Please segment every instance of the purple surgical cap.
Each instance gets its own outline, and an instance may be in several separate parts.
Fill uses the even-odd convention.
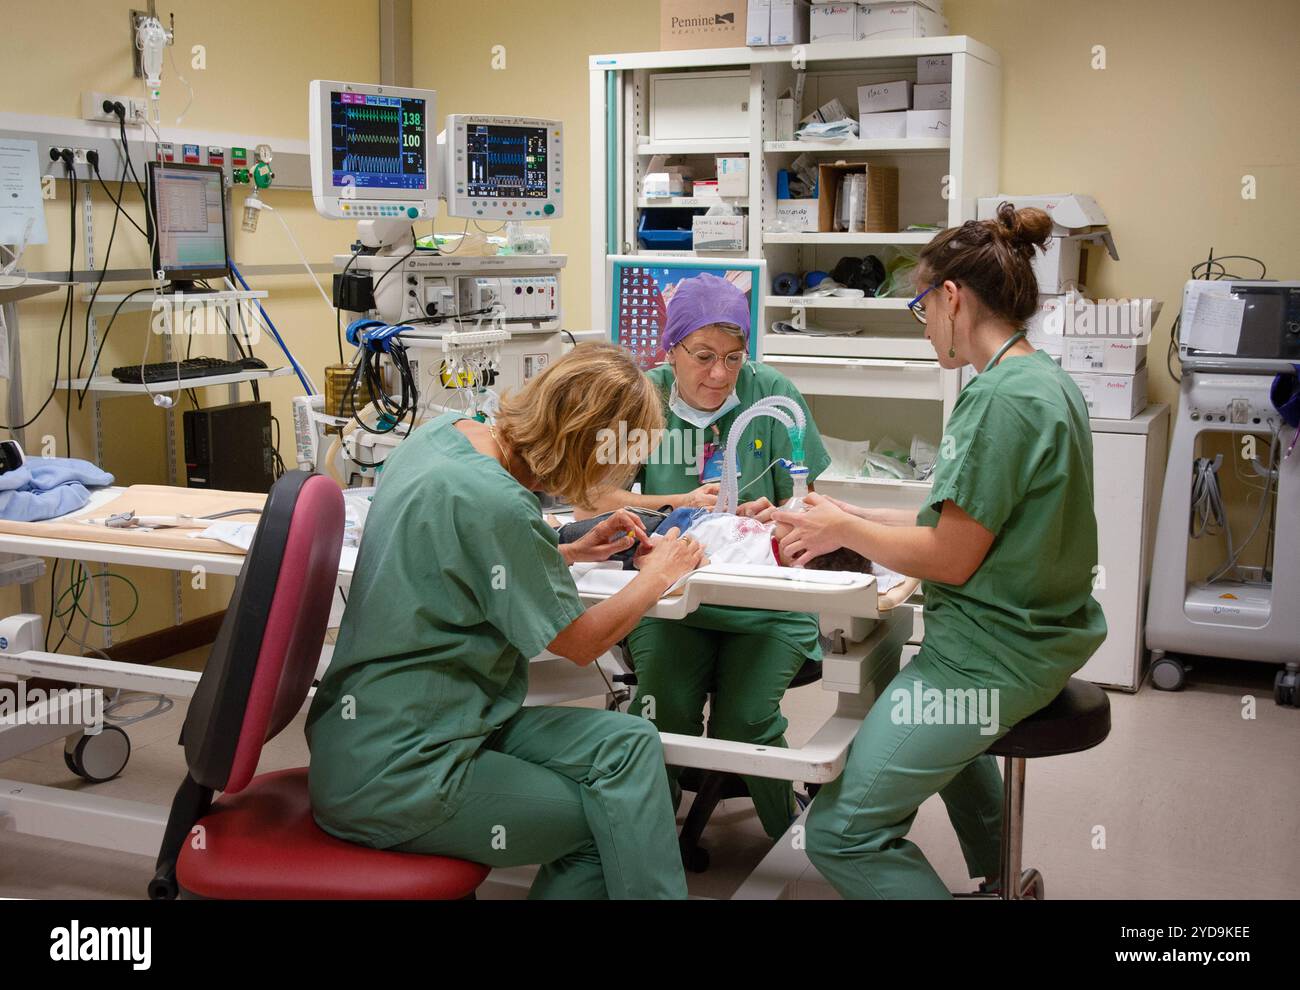
[[[749,302],[744,291],[726,279],[708,273],[679,281],[667,308],[666,324],[661,340],[662,350],[670,350],[696,330],[717,323],[732,324],[740,329],[747,345],[751,328]]]

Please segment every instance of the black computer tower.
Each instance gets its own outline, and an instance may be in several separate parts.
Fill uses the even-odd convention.
[[[244,402],[187,411],[183,414],[184,448],[188,487],[249,492],[269,492],[274,480],[271,411],[269,402]]]

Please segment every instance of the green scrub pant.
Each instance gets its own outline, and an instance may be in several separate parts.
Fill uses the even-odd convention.
[[[639,685],[628,713],[651,719],[660,731],[697,736],[703,735],[703,710],[710,691],[715,695],[709,723],[710,737],[785,748],[784,732],[788,724],[779,706],[786,689],[807,659],[804,651],[777,637],[739,634],[693,627],[681,621],[646,620],[639,624],[628,637]],[[761,823],[768,836],[776,840],[787,830],[795,813],[792,782],[777,779],[743,776]],[[679,768],[668,768],[674,806],[680,803]]]
[[[450,856],[498,867],[543,864],[530,890],[529,899],[685,899],[686,885],[676,840],[674,815],[666,790],[662,748],[656,730],[643,721],[621,713],[582,708],[540,707],[520,709],[476,754],[462,806],[444,823],[394,848],[401,851]]]
[[[1050,702],[1066,684],[1068,672],[1057,685],[1035,686],[973,646],[959,664],[923,645],[916,657],[901,670],[871,709],[852,744],[841,776],[820,789],[808,812],[806,840],[809,857],[824,877],[847,899],[945,899],[952,896],[918,847],[905,838],[923,801],[938,792],[956,832],[971,878],[998,875],[1002,810],[1002,782],[995,758],[984,751],[1018,722]],[[956,715],[968,707],[960,705],[936,724],[930,721],[936,710],[916,712],[914,683],[941,691],[971,689],[997,690],[998,706],[994,732],[982,733],[976,714]],[[984,714],[992,715],[991,698]]]

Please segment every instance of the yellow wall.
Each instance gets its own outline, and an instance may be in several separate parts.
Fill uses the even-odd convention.
[[[164,62],[162,115],[164,141],[189,98],[176,70],[192,84],[195,96],[180,126],[303,141],[307,136],[307,83],[321,77],[378,81],[378,0],[278,0],[274,3],[220,4],[190,0],[168,0],[159,11],[175,13],[175,64]],[[145,4],[79,0],[49,0],[5,10],[0,36],[0,61],[16,82],[0,94],[0,111],[79,118],[82,90],[141,95],[141,81],[132,77],[126,11]],[[127,397],[103,402],[105,465],[123,483],[163,483],[165,461],[164,418],[147,398]],[[320,385],[322,366],[337,360],[334,321],[306,273],[255,280],[254,286],[270,291],[267,309],[297,356]],[[23,303],[20,311],[24,366],[24,394],[29,417],[41,405],[54,375],[54,341],[63,305],[60,293]],[[353,239],[352,229],[317,217],[309,193],[271,188],[265,200],[282,212],[312,262],[323,262]],[[171,580],[159,571],[115,567],[136,584],[142,597],[137,615],[114,632],[117,641],[157,629],[172,621]],[[239,265],[298,263],[298,257],[275,218],[264,214],[255,235],[232,228],[230,250]],[[69,184],[60,180],[46,214],[51,243],[27,250],[23,265],[34,272],[67,269]],[[141,359],[148,317],[142,313],[119,318],[107,343],[99,372]],[[286,378],[262,387],[284,432],[280,447],[290,468],[294,465],[290,402],[298,383]],[[60,393],[27,432],[28,449],[40,454],[45,436],[55,437],[55,452],[64,456],[64,397]],[[194,590],[184,574],[184,613],[190,619],[225,606],[231,581],[211,579],[205,591]],[[111,267],[148,267],[144,239],[122,221],[114,242]],[[89,403],[71,418],[71,456],[93,457],[94,442]],[[97,265],[102,265],[114,210],[98,187],[94,191]],[[131,596],[120,582],[111,583],[115,621],[126,616]],[[197,338],[194,352],[225,356],[221,338]],[[255,351],[272,366],[284,363],[265,334]],[[0,589],[0,615],[18,611],[17,589]],[[144,206],[128,184],[126,208],[144,226]],[[78,296],[74,336],[80,353],[85,309]],[[204,406],[226,402],[225,388],[199,393]],[[193,45],[206,47],[206,69],[191,68]],[[38,610],[48,614],[48,582],[37,587]],[[85,268],[79,208],[76,268]],[[106,283],[105,293],[139,287],[132,283]],[[243,193],[235,193],[234,218],[241,217]],[[152,339],[151,360],[161,360],[161,344]],[[179,409],[190,408],[187,400],[177,402],[176,425],[180,431]],[[101,336],[109,314],[100,314]]]
[[[1094,194],[1110,217],[1122,261],[1094,261],[1092,289],[1101,296],[1152,295],[1166,302],[1150,360],[1152,398],[1172,402],[1177,394],[1162,359],[1187,269],[1209,251],[1253,254],[1267,261],[1274,277],[1300,277],[1300,248],[1294,235],[1300,185],[1300,135],[1292,125],[1300,84],[1293,43],[1300,34],[1300,5],[1290,0],[946,0],[951,29],[991,45],[1003,58],[1002,192],[1081,192]],[[439,91],[439,116],[452,112],[513,112],[562,118],[566,124],[568,198],[564,218],[551,223],[555,250],[569,255],[564,303],[569,327],[589,326],[588,55],[658,48],[658,3],[641,0],[413,0],[414,84]],[[183,126],[306,138],[306,81],[316,77],[374,80],[378,72],[377,0],[280,0],[274,3],[172,1],[178,30],[177,63],[196,89]],[[82,89],[133,92],[125,25],[127,4],[51,0],[5,16],[0,58],[12,79],[39,78],[42,84],[6,88],[0,109],[77,117]],[[125,481],[161,481],[162,419],[146,399],[128,398],[105,403],[107,466]],[[334,356],[333,323],[309,281],[303,276],[264,279],[270,314],[315,377]],[[33,411],[53,375],[51,341],[62,305],[50,297],[23,306],[26,395]],[[313,261],[324,261],[351,241],[352,232],[315,216],[307,193],[272,190],[267,201],[281,209]],[[255,236],[233,231],[232,254],[245,265],[298,260],[276,220],[265,215]],[[33,271],[67,265],[66,186],[59,184],[60,199],[47,210],[52,243],[26,256]],[[170,597],[165,577],[131,572],[146,591],[142,614],[120,632],[131,636],[168,622]],[[105,359],[139,360],[144,317],[119,321]],[[265,387],[284,430],[281,450],[292,463],[290,380]],[[120,228],[113,266],[144,264],[140,236]],[[164,123],[174,119],[186,97],[169,64],[165,73]],[[63,434],[61,396],[29,431],[29,438]],[[91,451],[88,416],[73,413],[73,455]],[[203,597],[187,594],[187,615],[221,605],[227,585]],[[112,215],[95,191],[100,253]],[[189,48],[206,45],[207,69],[187,69]],[[1258,197],[1241,199],[1242,176],[1256,176]],[[1092,69],[1094,45],[1105,45],[1106,69]],[[492,68],[496,45],[504,46],[505,69]],[[17,595],[4,591],[0,609],[13,609]],[[141,217],[139,199],[128,192],[129,209]],[[224,393],[211,392],[204,402],[224,402]]]

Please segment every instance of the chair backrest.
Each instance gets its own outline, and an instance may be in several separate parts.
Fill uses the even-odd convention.
[[[244,788],[254,775],[262,747],[292,720],[305,702],[319,659],[337,578],[344,526],[344,502],[339,486],[323,476],[293,470],[277,481],[269,494],[224,619],[191,702],[181,735],[191,778],[204,787],[232,793]]]

